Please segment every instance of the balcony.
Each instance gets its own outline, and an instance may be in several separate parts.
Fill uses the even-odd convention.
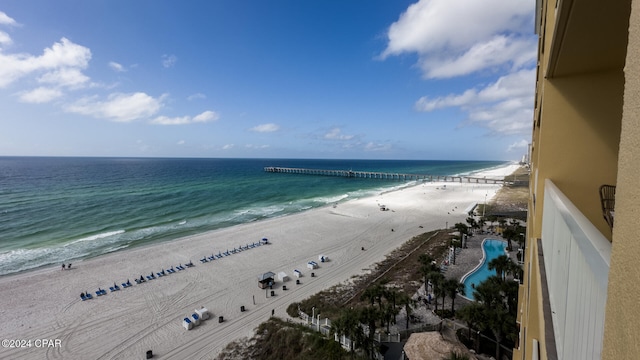
[[[548,292],[548,304],[544,303],[548,310],[544,320],[549,324],[549,315],[551,320],[557,358],[561,360],[574,359],[600,359],[603,345],[604,321],[611,250],[611,244],[582,213],[548,178],[545,182],[541,241],[545,274]],[[553,351],[549,347],[554,345],[547,343],[547,351]]]

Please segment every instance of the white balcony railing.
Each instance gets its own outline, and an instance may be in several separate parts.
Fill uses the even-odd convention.
[[[551,181],[546,179],[544,191],[544,204],[542,224],[542,243],[548,288],[550,305],[558,359],[562,360],[573,359],[601,359],[604,328],[604,320],[611,249],[611,244],[595,227]]]

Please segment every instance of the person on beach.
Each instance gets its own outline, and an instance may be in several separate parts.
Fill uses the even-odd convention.
[[[65,265],[63,262],[62,266],[62,270],[65,270]]]
[[[67,267],[67,269],[71,269],[71,265],[73,264],[69,263]]]

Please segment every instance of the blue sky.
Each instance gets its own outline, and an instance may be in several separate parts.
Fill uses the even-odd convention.
[[[111,0],[4,0],[0,5],[0,155],[194,157],[342,158],[387,159],[519,160],[526,151],[531,134],[537,39],[533,33],[534,1],[528,0],[331,0],[225,1]]]

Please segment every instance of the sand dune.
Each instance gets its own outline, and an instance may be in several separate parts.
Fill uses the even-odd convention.
[[[43,358],[54,359],[125,359],[144,358],[145,351],[150,350],[160,359],[213,359],[228,342],[253,334],[253,329],[275,311],[276,316],[286,317],[285,308],[292,302],[302,300],[323,289],[345,281],[381,260],[391,251],[415,235],[466,220],[465,210],[472,204],[493,197],[499,185],[447,183],[445,191],[439,183],[428,183],[392,192],[278,218],[218,230],[166,243],[119,252],[84,261],[74,262],[72,269],[63,271],[56,267],[0,278],[0,294],[2,298],[0,331],[5,339],[30,340],[32,345],[19,348],[0,348],[0,358],[23,359]],[[193,260],[194,267],[116,292],[109,292],[108,287],[123,282]],[[283,291],[281,281],[274,286],[275,296],[257,287],[257,275],[267,271],[287,273],[292,279],[285,284],[289,290]],[[181,326],[182,319],[203,305],[213,313],[213,318],[188,331]],[[203,264],[198,259],[259,241],[264,237],[268,238],[271,244],[250,249]],[[312,259],[320,264],[313,278],[305,264]],[[60,346],[44,347],[37,339],[59,340]],[[492,173],[492,177],[511,173],[518,166],[511,166]],[[94,294],[93,300],[81,301],[79,294],[88,290]],[[304,273],[300,285],[295,285],[294,268]],[[98,286],[108,291],[108,295],[95,297]],[[318,262],[318,254],[328,255],[330,262]],[[379,211],[380,203],[389,207],[389,211]],[[218,323],[218,316],[224,316],[224,323]],[[243,305],[247,311],[239,312]]]

